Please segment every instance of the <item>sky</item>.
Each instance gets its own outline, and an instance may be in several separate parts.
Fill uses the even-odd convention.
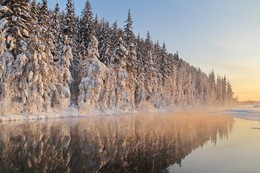
[[[127,17],[128,8],[132,14],[134,31],[136,35],[139,34],[145,38],[148,30],[154,41],[165,42],[167,47],[168,52],[174,53],[178,51],[180,57],[196,67],[200,67],[207,75],[212,69],[217,74],[222,76],[226,75],[240,101],[255,100],[260,100],[260,9],[260,0],[163,0],[151,0],[147,1],[133,0],[90,0],[94,14],[98,14],[99,19],[104,18],[112,23],[116,20],[122,28]],[[80,15],[86,1],[84,0],[74,0],[74,2],[77,14]],[[52,9],[57,2],[60,4],[61,9],[65,9],[66,4],[66,0],[48,0],[49,6]]]

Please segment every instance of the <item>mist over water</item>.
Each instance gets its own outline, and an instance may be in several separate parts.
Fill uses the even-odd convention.
[[[182,159],[189,154],[195,149],[202,146],[209,141],[216,143],[218,139],[226,139],[228,136],[233,124],[233,118],[229,116],[209,116],[204,113],[190,113],[173,115],[169,114],[157,115],[148,115],[109,117],[94,117],[78,119],[68,119],[53,121],[22,123],[0,124],[0,172],[106,172],[167,172],[167,168],[174,163],[180,164]]]

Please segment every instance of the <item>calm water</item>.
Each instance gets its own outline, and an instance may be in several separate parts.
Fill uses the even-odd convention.
[[[235,119],[235,120],[231,134],[228,136],[228,140],[220,140],[215,144],[209,143],[202,148],[197,149],[185,158],[182,162],[181,167],[176,164],[168,168],[169,172],[176,173],[202,173],[206,172],[215,173],[259,173],[260,171],[260,121],[252,121],[240,119]]]
[[[255,149],[259,146],[260,127],[259,123],[236,119],[236,122],[231,116],[208,116],[201,113],[187,113],[180,115],[158,115],[136,116],[106,117],[97,117],[77,119],[65,119],[40,122],[12,123],[0,125],[0,172],[101,172],[109,172],[113,173],[122,172],[158,173],[159,172],[214,172],[239,172],[244,168],[243,172],[247,172],[259,170],[257,166],[260,155],[259,150]]]

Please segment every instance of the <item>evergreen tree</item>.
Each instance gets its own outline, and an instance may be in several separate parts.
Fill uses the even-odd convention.
[[[87,0],[85,7],[82,12],[81,17],[80,26],[80,30],[79,30],[82,40],[84,40],[85,44],[85,48],[87,48],[91,38],[91,35],[94,34],[94,26],[93,17],[92,8],[90,3],[89,0]]]
[[[111,50],[113,51],[116,47],[119,40],[119,30],[118,25],[116,20],[112,25],[111,32],[110,37],[111,35],[110,41],[111,39],[110,43],[111,41]],[[112,51],[111,54],[113,53]]]
[[[43,31],[41,31],[43,34],[47,32],[48,32],[49,28],[49,19],[48,4],[47,0],[42,0],[42,3],[40,7],[38,15],[39,15],[38,18],[39,23],[42,28],[40,29]]]
[[[226,104],[227,98],[227,83],[226,76],[224,76],[221,81],[222,85],[221,83],[222,89],[221,87],[222,93],[221,91],[222,95],[222,104]]]
[[[99,43],[100,57],[100,61],[107,65],[109,64],[111,54],[110,53],[111,42],[110,41],[110,27],[109,22],[107,22],[103,20],[101,22],[101,26],[99,32],[99,39],[100,45]]]
[[[216,88],[216,93],[217,97],[216,95],[216,100],[218,104],[222,104],[223,102],[223,84],[222,80],[220,76],[217,77]]]
[[[229,104],[233,102],[233,93],[234,95],[231,84],[228,82],[227,85],[227,100]]]
[[[31,4],[31,15],[33,22],[32,20],[33,29],[34,27],[34,32],[32,33],[37,33],[37,28],[36,30],[38,23],[38,13],[39,11],[37,5],[36,0],[33,0]]]
[[[30,0],[23,0],[19,1],[13,0],[3,0],[0,5],[6,7],[6,9],[1,11],[0,14],[1,21],[5,21],[4,25],[2,25],[2,31],[6,30],[5,31],[7,35],[6,44],[7,49],[11,50],[14,56],[18,55],[19,53],[23,52],[22,47],[26,46],[27,47],[29,43],[30,34],[33,30],[31,24],[32,17],[31,16],[31,5],[29,1]]]
[[[133,45],[131,44],[135,44],[136,40],[135,42],[135,36],[133,30],[133,23],[130,10],[129,8],[127,20],[125,22],[126,24],[124,28],[124,36],[127,47],[128,48]]]
[[[211,101],[210,102],[211,104],[215,104],[216,98],[216,87],[215,74],[213,70],[212,71],[209,75],[209,96]]]
[[[132,28],[133,23],[130,10],[129,8],[127,20],[125,22],[126,24],[124,28],[124,39],[126,43],[126,48],[127,48],[129,53],[128,53],[126,62],[127,64],[127,71],[129,75],[129,83],[131,83],[129,87],[131,92],[130,93],[130,99],[132,103],[133,106],[134,104],[134,96],[136,85],[137,67],[137,62],[136,43],[136,39],[133,30],[133,26]]]
[[[93,33],[92,34],[96,37],[98,37],[99,32],[98,34],[98,32],[100,27],[98,16],[96,15],[94,20],[93,23]]]
[[[146,93],[144,85],[144,65],[145,47],[145,43],[143,39],[139,37],[141,36],[139,35],[138,34],[137,43],[137,72],[136,81],[135,98],[135,104],[138,106],[143,103],[146,99]]]
[[[125,112],[134,110],[136,106],[139,108],[176,106],[207,104],[229,104],[233,102],[233,94],[232,87],[225,77],[215,77],[213,70],[208,76],[199,69],[191,65],[180,58],[178,52],[174,54],[168,53],[165,44],[153,43],[149,31],[145,39],[135,36],[133,29],[133,22],[130,9],[123,29],[118,27],[117,21],[111,25],[103,19],[99,21],[97,14],[94,20],[91,6],[88,0],[80,17],[76,16],[74,7],[73,0],[67,0],[66,12],[60,11],[58,3],[55,7],[54,11],[48,10],[47,0],[43,0],[37,5],[35,0],[19,0],[1,0],[0,6],[0,111],[5,113],[12,104],[18,105],[16,111],[21,112],[49,111],[53,108],[65,108],[71,103],[79,103],[79,107],[89,109],[89,104],[96,110],[115,112]]]
[[[160,67],[159,67],[161,75],[162,75],[162,79],[163,85],[166,83],[167,77],[169,73],[169,68],[167,60],[167,51],[165,42],[164,42],[162,47],[161,50],[160,63]]]
[[[56,5],[52,16],[51,29],[52,34],[55,36],[53,42],[54,40],[54,49],[53,54],[56,60],[57,61],[61,55],[61,51],[60,51],[62,48],[62,34],[61,23],[60,10],[58,2]]]
[[[74,5],[73,0],[67,0],[66,9],[66,27],[64,33],[64,34],[68,35],[71,40],[74,41],[75,41],[76,35],[75,37],[76,31],[76,18]],[[71,44],[73,44],[72,42]]]

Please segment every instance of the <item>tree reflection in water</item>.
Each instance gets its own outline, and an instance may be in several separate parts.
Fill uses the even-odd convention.
[[[0,172],[85,172],[89,173],[96,172],[138,172],[142,173],[149,172],[167,172],[167,167],[175,163],[181,163],[181,160],[195,149],[202,146],[208,141],[216,142],[219,135],[220,139],[227,138],[230,130],[232,130],[233,118],[228,116],[211,116],[200,114],[202,115],[173,115],[130,116],[110,117],[96,117],[80,119],[73,119],[54,121],[14,124],[2,124],[0,127]]]

